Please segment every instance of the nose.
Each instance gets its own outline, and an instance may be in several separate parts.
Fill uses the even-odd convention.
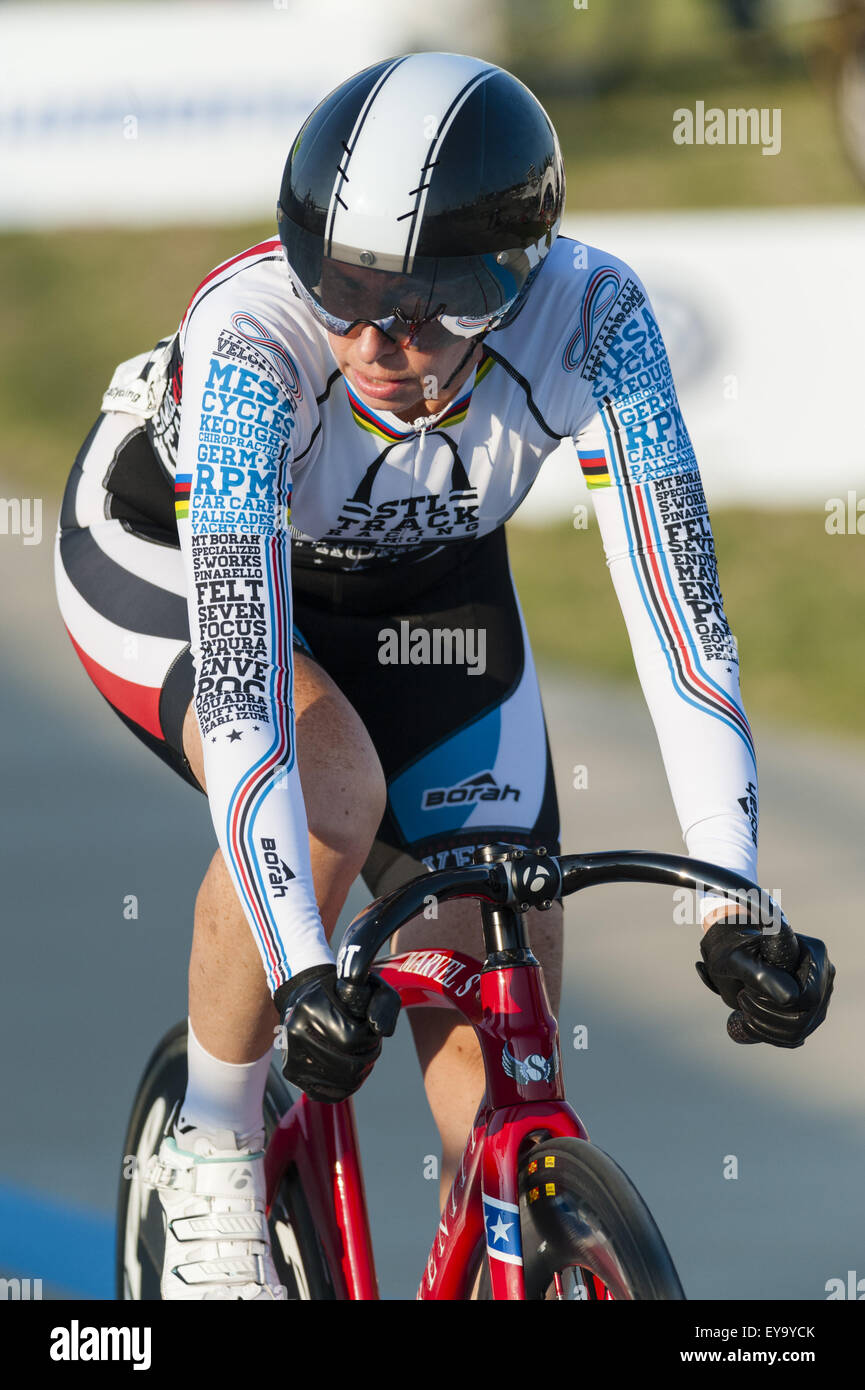
[[[371,364],[392,353],[397,345],[388,338],[377,328],[373,325],[364,325],[356,342],[358,355],[363,362]]]

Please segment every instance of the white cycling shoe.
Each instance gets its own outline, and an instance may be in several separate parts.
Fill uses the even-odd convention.
[[[164,1137],[157,1155],[152,1155],[142,1180],[159,1193],[165,1217],[165,1255],[161,1288],[163,1300],[188,1300],[237,1299],[284,1300],[288,1297],[273,1263],[265,1211],[263,1132],[239,1137],[227,1130],[211,1135],[196,1131],[189,1137],[190,1149],[181,1149],[173,1136]]]

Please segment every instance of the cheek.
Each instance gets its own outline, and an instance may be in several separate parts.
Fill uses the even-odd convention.
[[[337,363],[341,367],[348,362],[351,345],[350,341],[333,334],[328,333],[327,336],[331,352]]]

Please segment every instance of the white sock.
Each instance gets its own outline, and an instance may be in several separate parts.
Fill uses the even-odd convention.
[[[188,1028],[188,1081],[186,1093],[175,1128],[179,1145],[183,1147],[191,1129],[217,1134],[222,1131],[231,1131],[238,1137],[253,1135],[263,1128],[262,1104],[272,1053],[270,1048],[260,1059],[244,1064],[233,1064],[215,1058],[200,1045],[190,1022]]]

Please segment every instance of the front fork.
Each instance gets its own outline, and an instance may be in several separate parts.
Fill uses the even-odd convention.
[[[421,1300],[461,1300],[469,1297],[475,1268],[474,1257],[479,1247],[484,1250],[489,1266],[493,1299],[525,1299],[519,1211],[519,1162],[529,1136],[589,1138],[581,1122],[565,1101],[553,1101],[509,1106],[492,1111],[482,1111],[474,1126],[441,1217],[417,1296]]]
[[[519,1210],[519,1164],[530,1134],[541,1132],[544,1137],[570,1137],[588,1139],[588,1135],[578,1116],[565,1102],[552,1102],[533,1106],[522,1105],[495,1110],[490,1117],[483,1148],[481,1200],[493,1298],[525,1300],[524,1265]]]

